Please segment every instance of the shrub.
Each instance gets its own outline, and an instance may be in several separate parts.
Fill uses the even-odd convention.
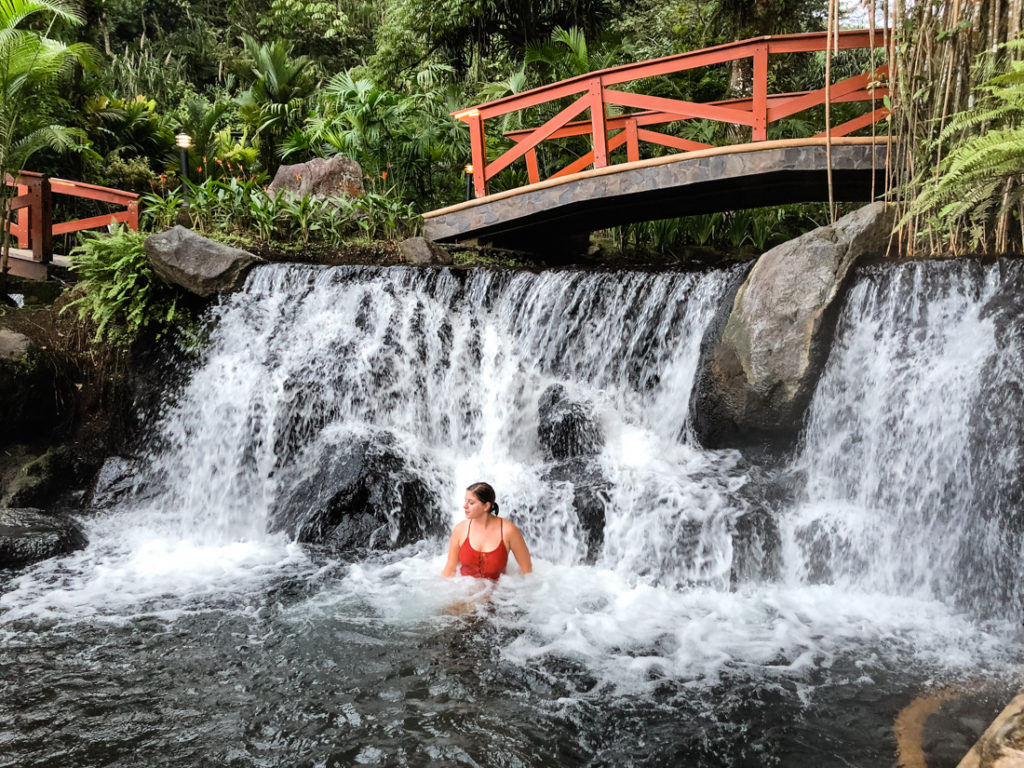
[[[177,292],[161,280],[151,268],[144,250],[145,234],[118,225],[110,234],[94,232],[83,233],[83,242],[70,253],[70,268],[80,276],[79,288],[85,294],[65,306],[63,311],[75,307],[80,316],[96,324],[95,341],[105,341],[117,346],[128,346],[143,331],[151,331],[159,338],[169,330],[190,320],[190,312],[180,305]]]

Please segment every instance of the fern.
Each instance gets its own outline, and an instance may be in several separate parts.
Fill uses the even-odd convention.
[[[95,324],[94,340],[127,347],[143,330],[153,331],[158,338],[174,327],[183,325],[191,320],[190,312],[179,304],[177,293],[153,272],[144,250],[145,234],[133,231],[119,224],[111,233],[83,232],[83,243],[71,252],[70,268],[79,275],[79,290],[85,293],[64,307],[62,311],[75,307],[80,315]]]
[[[1010,61],[1006,72],[991,77],[976,89],[979,101],[974,107],[954,115],[939,134],[938,140],[949,148],[938,169],[938,173],[922,182],[921,192],[901,223],[908,221],[911,217],[923,215],[947,232],[962,226],[969,230],[976,244],[983,245],[988,238],[987,232],[994,231],[995,219],[1009,215],[1021,199],[1024,181],[1024,61]],[[1021,41],[1012,41],[997,49],[1021,50]]]

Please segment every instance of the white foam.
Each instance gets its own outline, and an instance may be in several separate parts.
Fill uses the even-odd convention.
[[[846,309],[835,352],[812,406],[805,448],[795,466],[809,478],[799,502],[769,512],[780,524],[781,581],[733,584],[735,530],[756,504],[739,491],[750,477],[737,453],[699,450],[686,433],[688,402],[701,336],[731,275],[548,272],[542,275],[271,267],[254,271],[245,291],[224,300],[205,357],[163,417],[133,497],[107,517],[87,521],[91,545],[83,552],[34,567],[11,581],[0,599],[0,626],[127,617],[236,606],[277,578],[293,576],[313,585],[312,596],[281,609],[296,622],[325,621],[336,615],[419,630],[456,625],[465,604],[502,632],[504,660],[547,674],[576,663],[605,688],[644,691],[664,680],[713,685],[726,671],[747,669],[804,682],[840,661],[860,660],[858,677],[910,663],[951,671],[1002,662],[1018,648],[1007,624],[984,625],[955,609],[944,557],[955,550],[957,515],[933,515],[934,508],[970,502],[971,478],[961,473],[971,436],[971,407],[995,347],[994,324],[980,309],[995,289],[991,281],[936,295],[910,267],[911,286],[859,286]],[[355,563],[312,563],[298,547],[265,532],[269,515],[295,482],[317,480],[319,457],[354,437],[370,439],[384,431],[427,489],[450,503],[450,523],[461,519],[464,487],[481,479],[495,485],[503,511],[522,528],[535,559],[532,577],[511,572],[497,583],[439,577],[447,542],[431,541]],[[539,446],[537,400],[553,382],[593,408],[607,440],[588,468],[595,478],[548,479],[553,464]],[[605,498],[604,543],[592,566],[573,501],[577,479]],[[994,535],[988,551],[1007,557]]]

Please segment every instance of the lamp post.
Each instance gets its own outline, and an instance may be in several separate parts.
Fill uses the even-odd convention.
[[[184,197],[183,205],[178,214],[178,223],[184,226],[189,226],[190,220],[188,211],[189,207],[188,178],[188,150],[192,144],[192,137],[185,132],[181,132],[175,136],[180,155],[180,174],[182,182],[182,189]]]
[[[474,195],[473,180],[473,164],[467,164],[464,168],[466,179],[466,201],[473,199]]]
[[[180,156],[180,163],[181,177],[183,181],[188,181],[188,150],[192,145],[192,137],[186,133],[183,132],[176,135],[176,144],[179,148]],[[186,200],[187,198],[187,187],[186,189]]]

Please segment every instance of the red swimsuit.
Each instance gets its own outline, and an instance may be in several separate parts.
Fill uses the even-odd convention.
[[[508,560],[508,551],[504,542],[503,533],[503,519],[501,525],[502,538],[497,548],[489,552],[481,552],[473,548],[470,543],[469,529],[459,552],[459,561],[461,565],[461,575],[482,578],[497,579],[505,570]]]

